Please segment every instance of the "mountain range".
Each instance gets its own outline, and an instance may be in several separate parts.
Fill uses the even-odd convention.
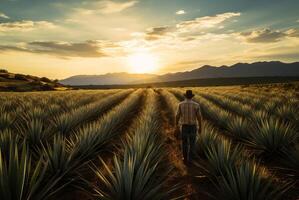
[[[219,67],[215,66],[205,65],[191,71],[180,72],[164,74],[165,75],[143,74],[115,73],[110,73],[102,75],[79,75],[70,77],[59,81],[61,83],[65,85],[121,85],[130,84],[151,83],[166,82],[187,80],[196,79],[216,78],[243,77],[294,77],[299,76],[299,62],[289,63],[285,63],[277,61],[272,61],[270,62],[240,63],[229,66],[224,65]]]

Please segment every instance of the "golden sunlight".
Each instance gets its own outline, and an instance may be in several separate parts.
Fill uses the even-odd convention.
[[[151,73],[155,72],[158,68],[158,58],[151,54],[146,52],[141,52],[143,53],[136,53],[129,56],[128,57],[128,63],[131,69],[130,68],[130,72],[135,73]]]

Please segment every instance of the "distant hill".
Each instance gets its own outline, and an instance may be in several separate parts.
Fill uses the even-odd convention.
[[[51,80],[45,77],[39,77],[28,75],[11,73],[6,70],[2,69],[0,69],[0,91],[15,91],[19,92],[32,91],[45,91],[58,90],[67,89],[60,83],[58,83],[58,80]]]
[[[221,66],[219,67],[206,65],[196,69],[189,71],[174,73],[170,73],[162,75],[135,74],[121,73],[113,73],[102,75],[83,75],[75,76],[59,81],[62,83],[68,85],[126,85],[131,84],[154,83],[165,82],[180,81],[197,79],[218,78],[227,78],[234,77],[234,78],[243,77],[295,77],[299,76],[299,62],[291,63],[284,63],[277,61],[270,62],[257,62],[249,64],[250,63],[238,63],[231,66]]]
[[[126,84],[136,82],[141,83],[145,80],[149,80],[154,78],[158,76],[157,75],[147,74],[139,74],[119,73],[107,73],[109,74],[101,75],[81,75],[73,76],[63,80],[58,81],[65,85],[105,85],[122,84]]]

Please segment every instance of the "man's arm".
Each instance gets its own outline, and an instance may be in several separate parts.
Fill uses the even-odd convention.
[[[202,119],[201,110],[200,106],[198,106],[197,112],[196,112],[198,124],[198,130],[201,131],[201,127],[202,125],[201,122],[202,124]]]
[[[175,121],[175,125],[178,126],[179,125],[179,121],[181,116],[181,111],[180,106],[179,104],[176,114]]]

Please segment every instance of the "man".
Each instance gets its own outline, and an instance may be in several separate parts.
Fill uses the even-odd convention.
[[[185,100],[180,103],[179,104],[176,116],[176,124],[177,128],[181,128],[178,126],[181,125],[182,145],[184,161],[185,164],[189,164],[189,163],[192,159],[195,150],[195,146],[197,131],[197,125],[199,130],[201,130],[201,115],[200,108],[199,104],[193,101],[192,99],[194,95],[191,90],[187,90],[184,96],[185,96]]]

